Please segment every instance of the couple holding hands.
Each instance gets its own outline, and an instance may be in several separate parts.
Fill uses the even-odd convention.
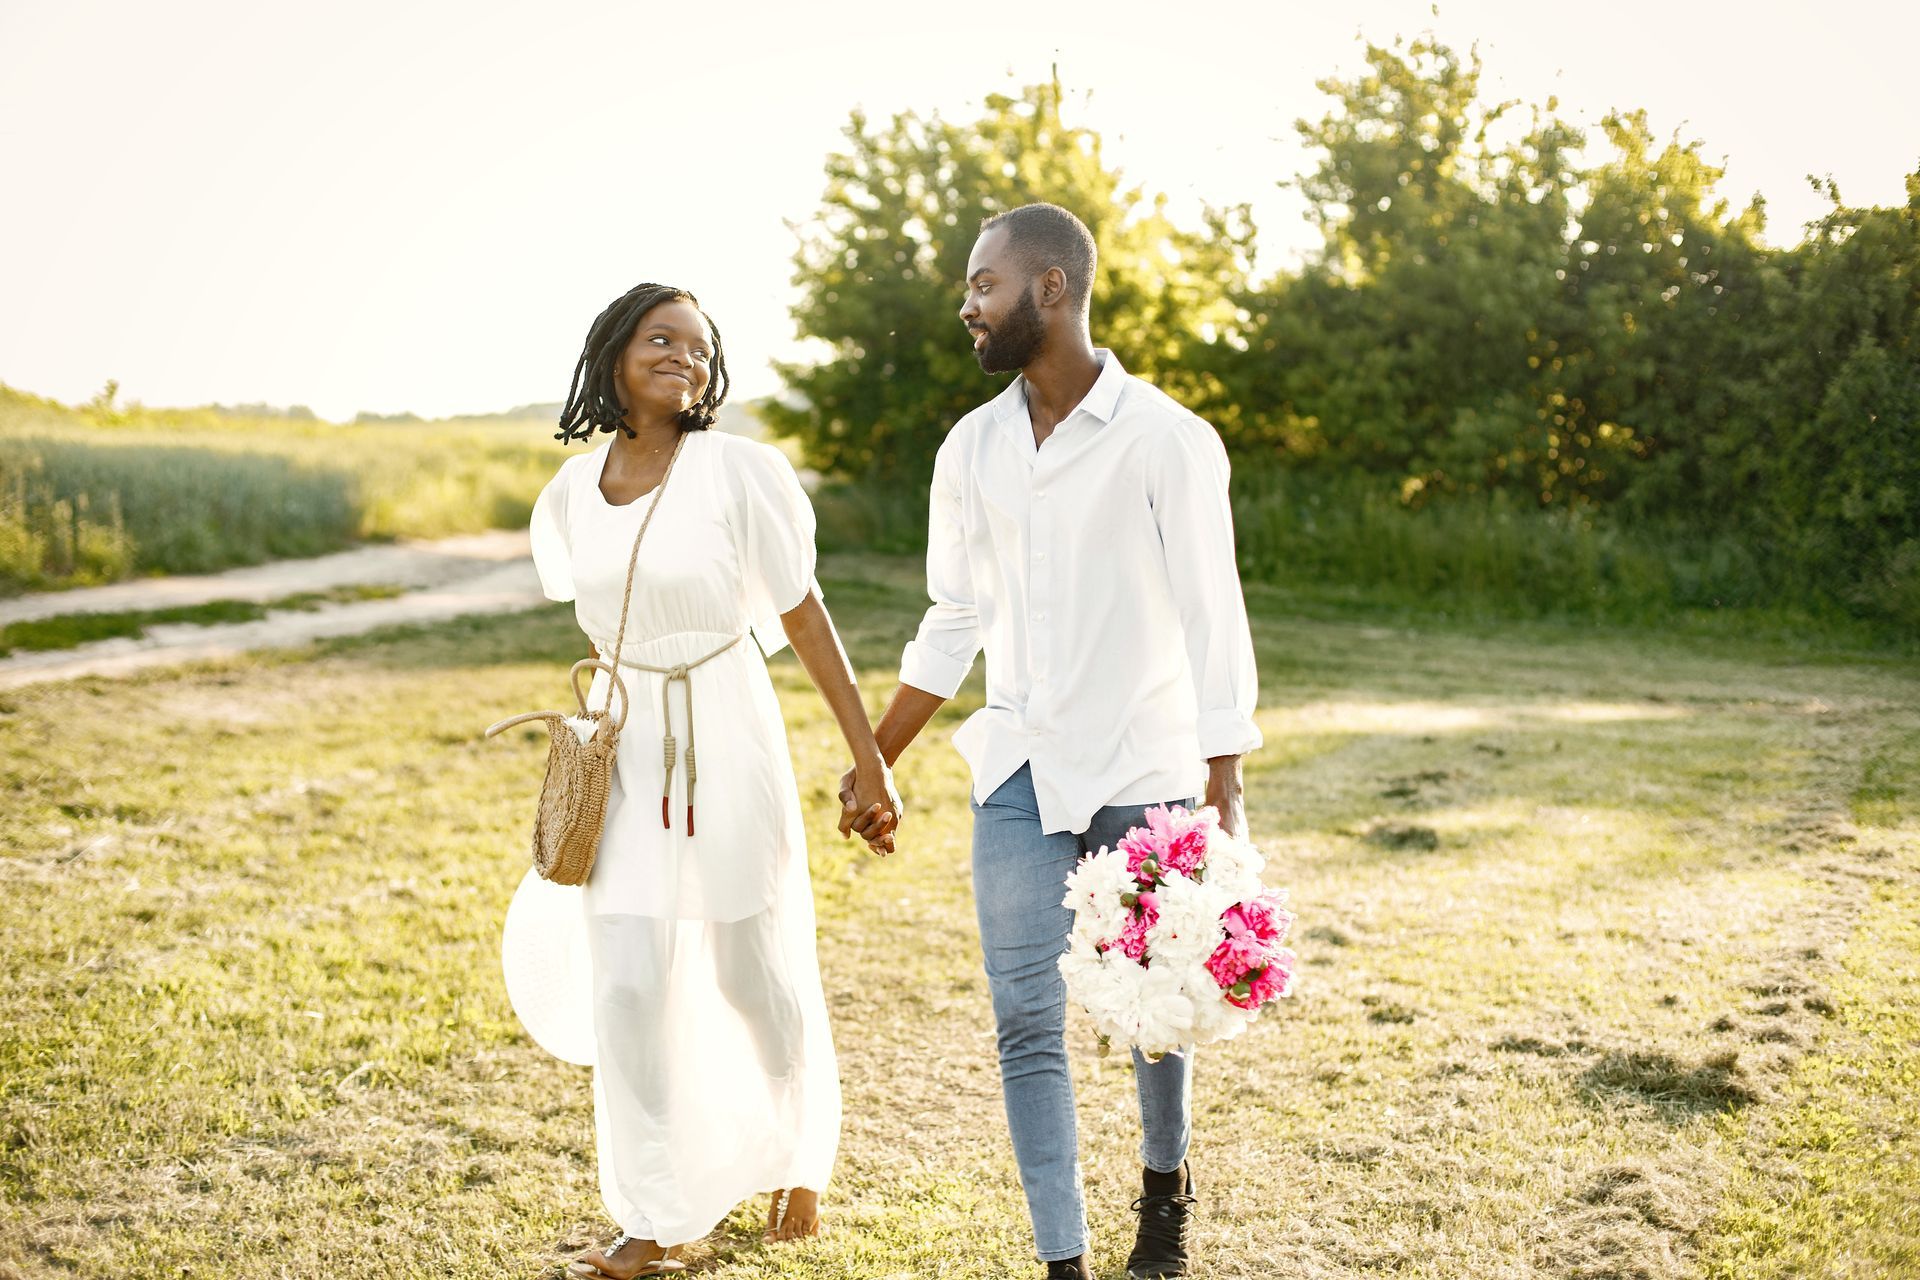
[[[709,429],[728,388],[720,335],[688,292],[640,285],[597,317],[579,362],[559,438],[606,441],[564,463],[537,500],[531,522],[535,566],[549,598],[575,601],[578,624],[632,692],[598,853],[581,899],[592,976],[593,1084],[600,1190],[621,1234],[572,1264],[574,1274],[622,1279],[683,1271],[679,1248],[706,1235],[745,1198],[770,1191],[768,1237],[782,1241],[815,1233],[838,1142],[841,1091],[818,966],[804,830],[779,702],[762,657],[789,643],[838,722],[855,762],[841,782],[841,831],[892,853],[904,813],[889,770],[986,652],[986,702],[953,737],[972,770],[973,880],[1012,1142],[1046,1276],[1091,1277],[1059,959],[1073,922],[1062,885],[1082,854],[1116,842],[1155,803],[1213,804],[1230,832],[1244,835],[1240,758],[1257,746],[1254,655],[1235,563],[1225,450],[1213,429],[1092,345],[1087,322],[1096,246],[1082,221],[1059,207],[1033,203],[987,220],[972,251],[960,313],[983,371],[1021,375],[952,428],[939,452],[930,494],[927,609],[881,723],[871,726],[816,580],[812,508],[786,458],[771,447]],[[1186,1276],[1196,1187],[1187,1164],[1192,1053],[1150,1061],[1136,1053],[1144,1163],[1129,1277]],[[642,520],[651,521],[627,602],[627,561]],[[604,670],[589,691],[589,706],[611,697]]]

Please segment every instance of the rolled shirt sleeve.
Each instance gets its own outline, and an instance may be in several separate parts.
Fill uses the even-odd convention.
[[[975,593],[968,563],[959,486],[961,463],[950,441],[938,454],[930,493],[927,568],[928,593],[931,600],[915,639],[904,648],[899,682],[945,699],[953,697],[969,672],[982,644]]]
[[[1257,697],[1257,676],[1253,643],[1236,561],[1231,508],[1228,495],[1229,461],[1217,433],[1206,422],[1190,416],[1165,432],[1150,478],[1153,515],[1165,552],[1169,579],[1189,660],[1198,710],[1198,738],[1203,758],[1245,754],[1260,747],[1264,739],[1253,718]]]

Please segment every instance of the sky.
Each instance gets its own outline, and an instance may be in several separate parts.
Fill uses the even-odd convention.
[[[1887,5],[1837,22],[1831,3],[1618,0],[1602,7],[1494,0],[1219,3],[909,3],[459,3],[340,0],[323,5],[73,0],[0,0],[0,382],[72,403],[117,379],[123,398],[155,405],[258,402],[307,405],[333,420],[364,411],[440,416],[561,400],[592,317],[636,281],[659,280],[693,289],[723,331],[738,398],[777,391],[768,361],[804,355],[790,316],[796,228],[812,218],[851,109],[977,117],[985,97],[1061,74],[1071,119],[1103,134],[1106,156],[1190,221],[1202,202],[1253,204],[1266,268],[1299,259],[1318,239],[1283,180],[1311,166],[1292,125],[1326,110],[1315,80],[1360,68],[1364,45],[1427,31],[1485,60],[1484,97],[1559,102],[1562,116],[1590,127],[1610,109],[1644,107],[1657,134],[1702,140],[1735,204],[1766,196],[1771,242],[1790,245],[1824,206],[1804,178],[1832,174],[1849,203],[1904,203],[1903,177],[1920,164],[1920,113],[1907,94],[1920,5]]]

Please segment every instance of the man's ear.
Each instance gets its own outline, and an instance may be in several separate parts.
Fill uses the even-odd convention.
[[[1057,305],[1066,298],[1066,280],[1063,270],[1058,267],[1051,267],[1044,272],[1040,280],[1040,305],[1044,306]]]

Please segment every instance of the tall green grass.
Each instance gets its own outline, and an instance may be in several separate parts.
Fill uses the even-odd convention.
[[[98,583],[141,574],[203,572],[283,557],[322,554],[367,539],[439,536],[524,523],[533,498],[563,455],[544,422],[483,420],[338,425],[310,419],[247,416],[209,410],[122,410],[101,402],[75,409],[0,386],[0,593]]]
[[[1360,477],[1325,477],[1268,466],[1241,466],[1234,475],[1233,499],[1242,575],[1274,583],[1366,584],[1411,597],[1492,604],[1531,613],[1642,621],[1689,609],[1807,608],[1818,589],[1781,568],[1759,539],[1697,532],[1672,522],[1635,521],[1619,513],[1539,509],[1499,494],[1442,500],[1411,510],[1392,492]]]
[[[1231,488],[1242,579],[1288,589],[1321,600],[1458,616],[1552,618],[1631,624],[1692,625],[1711,631],[1742,631],[1757,627],[1778,635],[1875,647],[1897,637],[1890,627],[1862,621],[1791,566],[1804,561],[1770,549],[1766,537],[1700,532],[1673,521],[1636,521],[1625,514],[1539,510],[1502,495],[1453,498],[1410,509],[1393,490],[1364,477],[1288,470],[1259,460],[1238,459]],[[832,485],[814,496],[822,550],[876,549],[896,553],[924,550],[927,503],[925,490]]]

